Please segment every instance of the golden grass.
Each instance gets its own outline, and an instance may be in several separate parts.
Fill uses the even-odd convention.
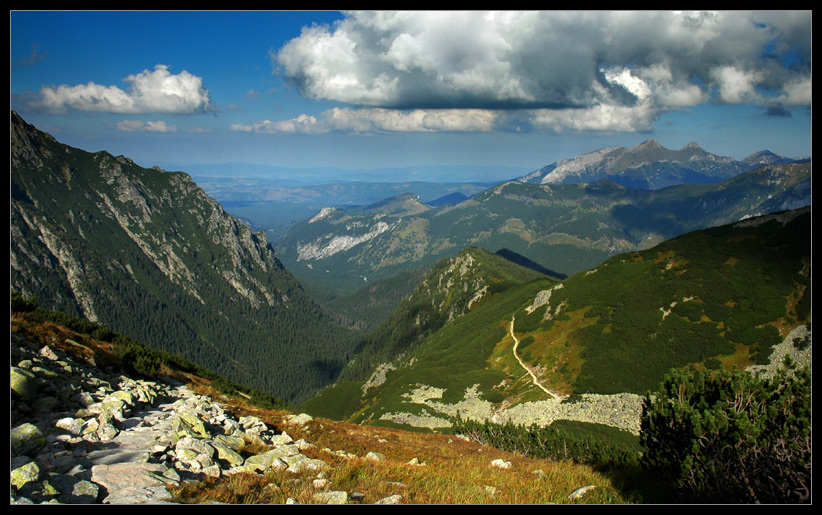
[[[235,504],[285,503],[289,498],[300,503],[315,503],[314,494],[326,490],[340,490],[350,493],[352,503],[371,504],[391,495],[400,495],[402,504],[476,504],[625,503],[629,501],[612,484],[608,478],[587,466],[526,458],[469,442],[453,436],[417,433],[394,429],[355,425],[316,419],[304,427],[285,426],[286,431],[295,439],[303,438],[318,447],[304,451],[307,456],[325,460],[331,467],[320,475],[329,482],[319,487],[312,482],[315,476],[278,471],[263,475],[242,474],[219,479],[210,478],[198,483],[184,485],[174,491],[177,500],[184,502],[223,502]],[[590,485],[596,486],[580,499],[568,499],[569,494],[578,488]],[[491,461],[498,458],[511,462],[511,469],[501,469],[491,465]],[[364,458],[369,451],[381,452],[386,458],[376,461]],[[344,457],[333,451],[341,451],[357,457]],[[409,464],[415,458],[420,464]]]

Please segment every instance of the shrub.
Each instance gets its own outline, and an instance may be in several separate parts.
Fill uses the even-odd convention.
[[[715,372],[677,371],[668,376],[656,394],[646,396],[641,423],[641,443],[646,449],[641,464],[670,484],[681,500],[700,502],[732,502],[755,503],[810,502],[811,440],[811,372],[807,369],[797,371],[787,362],[786,367],[769,378],[737,370],[720,370]]]

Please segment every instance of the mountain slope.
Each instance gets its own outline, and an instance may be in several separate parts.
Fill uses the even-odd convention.
[[[335,399],[345,419],[355,422],[430,428],[447,427],[456,415],[473,418],[548,423],[556,419],[597,421],[636,431],[641,404],[637,396],[655,388],[670,369],[691,366],[706,368],[763,365],[773,358],[772,348],[786,338],[801,335],[811,320],[810,208],[749,219],[715,228],[690,232],[648,250],[619,254],[594,269],[576,274],[560,282],[542,278],[508,288],[425,338],[416,347],[377,372],[380,381],[340,383],[322,392],[326,407]],[[305,406],[317,406],[314,399]]]
[[[393,370],[427,338],[447,326],[452,325],[471,312],[480,308],[511,288],[541,278],[551,281],[542,274],[514,263],[499,255],[475,247],[465,249],[456,256],[439,261],[387,320],[360,340],[352,358],[340,374],[337,384],[346,384],[343,389],[328,389],[307,403],[306,408],[330,417],[344,417],[361,408],[361,403],[370,389],[380,385],[387,372]],[[342,395],[340,391],[353,391]]]
[[[27,295],[48,300],[48,307],[97,321],[148,344],[181,355],[223,375],[288,400],[301,400],[333,378],[341,364],[335,356],[344,352],[347,333],[306,296],[297,280],[285,269],[261,233],[255,233],[227,213],[184,173],[142,168],[126,158],[68,147],[24,122],[15,112],[11,117],[11,287]]]

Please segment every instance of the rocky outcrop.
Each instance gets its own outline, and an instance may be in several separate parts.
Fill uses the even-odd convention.
[[[210,397],[196,394],[180,382],[140,380],[101,370],[88,361],[46,346],[41,347],[12,333],[10,464],[11,504],[164,504],[174,502],[167,486],[208,476],[219,477],[239,473],[263,474],[273,469],[305,474],[322,482],[322,476],[329,466],[325,461],[306,456],[303,451],[314,446],[303,440],[294,441],[286,432],[273,431],[259,417],[234,415]],[[313,501],[330,503],[349,502],[348,493],[329,490]],[[302,414],[286,417],[285,425],[301,425],[311,422],[311,416]],[[244,450],[251,442],[268,450],[250,455]]]

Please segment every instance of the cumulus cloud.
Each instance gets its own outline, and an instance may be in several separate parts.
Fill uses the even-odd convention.
[[[177,125],[169,125],[162,121],[147,121],[145,122],[137,120],[124,120],[116,124],[117,130],[129,132],[177,132]]]
[[[412,11],[408,12],[353,12],[332,26],[311,26],[271,55],[276,72],[307,98],[346,103],[356,108],[325,113],[321,119],[299,118],[283,122],[267,122],[267,128],[275,132],[337,130],[347,126],[357,131],[367,127],[395,130],[488,130],[487,123],[510,123],[512,110],[519,110],[515,116],[536,126],[602,127],[608,130],[645,130],[662,111],[693,106],[706,101],[811,105],[811,17],[809,12],[741,12],[605,11],[477,12]],[[470,119],[476,129],[453,129]],[[473,110],[470,116],[455,115],[456,110]]]
[[[212,107],[209,92],[203,86],[203,79],[185,71],[175,75],[171,73],[167,65],[157,64],[153,71],[145,70],[140,73],[130,75],[122,80],[129,85],[126,91],[116,86],[104,86],[92,82],[73,86],[66,85],[42,87],[38,96],[30,102],[30,107],[42,110],[61,113],[71,111],[122,113],[128,114],[151,113],[190,114],[208,111]]]
[[[318,134],[332,132],[352,132],[361,133],[396,132],[489,131],[493,129],[500,115],[495,111],[476,109],[427,109],[401,110],[381,108],[333,108],[322,113],[319,118],[303,114],[296,118],[282,121],[265,121],[252,124],[234,124],[231,130],[279,134]]]

